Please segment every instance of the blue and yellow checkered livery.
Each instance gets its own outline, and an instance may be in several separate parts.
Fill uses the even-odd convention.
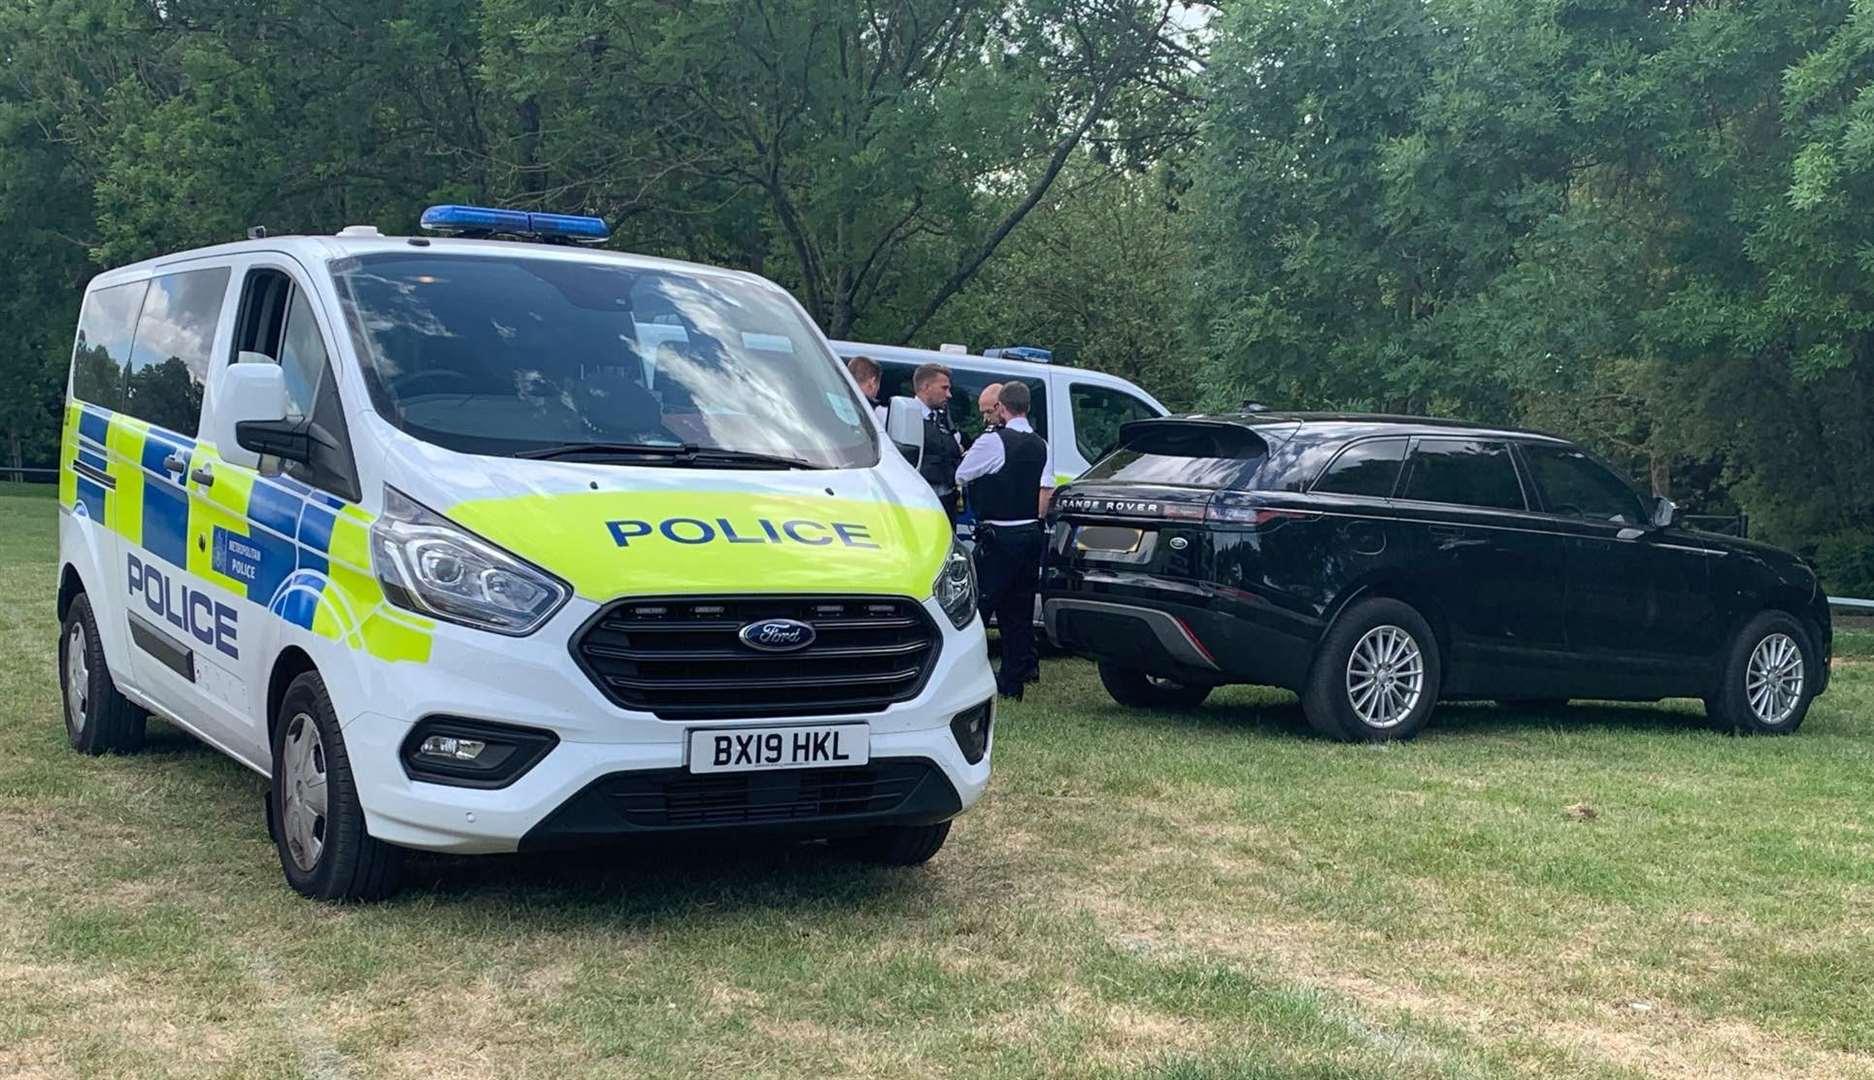
[[[265,475],[223,462],[214,447],[91,404],[70,403],[62,434],[61,505],[104,526],[153,557],[248,599],[293,624],[384,660],[428,662],[433,622],[389,605],[370,565],[370,515],[358,507],[286,475]],[[214,472],[214,483],[189,491],[188,472],[206,464]]]

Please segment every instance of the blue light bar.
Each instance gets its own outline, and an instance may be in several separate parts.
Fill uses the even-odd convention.
[[[599,243],[609,238],[609,228],[602,219],[595,217],[530,212],[515,210],[439,204],[426,209],[419,220],[424,230],[443,232],[492,234],[555,240],[568,240],[580,243]]]
[[[1016,359],[1040,363],[1050,363],[1052,356],[1051,350],[1029,346],[1013,346],[1007,347],[985,349],[983,353],[984,357]]]

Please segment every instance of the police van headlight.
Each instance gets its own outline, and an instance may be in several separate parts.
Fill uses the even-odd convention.
[[[971,558],[967,550],[957,541],[953,539],[952,547],[934,582],[933,595],[958,630],[966,627],[977,612],[977,587]]]
[[[412,611],[483,630],[514,636],[528,635],[546,621],[571,594],[566,584],[469,532],[386,485],[384,513],[371,527],[374,570],[390,603]]]

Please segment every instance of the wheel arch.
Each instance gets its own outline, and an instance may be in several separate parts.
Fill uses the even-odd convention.
[[[1366,580],[1344,591],[1330,609],[1316,644],[1317,648],[1345,612],[1362,600],[1377,598],[1393,599],[1411,606],[1430,626],[1441,658],[1449,658],[1451,640],[1448,620],[1441,604],[1431,590],[1406,578],[1393,576],[1382,576]]]
[[[56,615],[62,624],[68,614],[72,604],[78,596],[88,591],[76,566],[66,561],[62,566],[58,588],[56,604]]]
[[[282,703],[287,690],[295,679],[308,672],[317,672],[318,668],[309,654],[296,645],[287,645],[276,657],[271,667],[267,686],[266,715],[268,746],[272,747],[278,724]]]

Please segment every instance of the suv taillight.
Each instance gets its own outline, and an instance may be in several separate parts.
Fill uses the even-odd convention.
[[[1204,520],[1209,524],[1229,524],[1261,527],[1276,524],[1289,520],[1310,520],[1320,517],[1319,513],[1295,510],[1260,507],[1219,505],[1213,502],[1206,510]]]
[[[1317,511],[1267,506],[1262,496],[1224,490],[1214,495],[1206,504],[1204,518],[1205,524],[1257,528],[1272,528],[1292,520],[1308,520],[1321,517]]]

